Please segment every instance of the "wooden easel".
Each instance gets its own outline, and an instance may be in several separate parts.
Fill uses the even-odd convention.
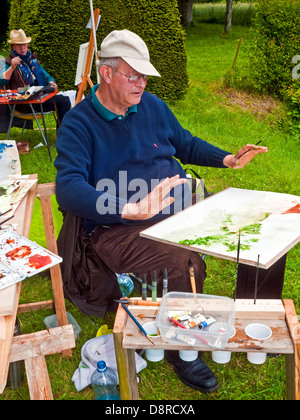
[[[93,84],[89,76],[90,71],[92,63],[93,56],[94,50],[94,42],[93,31],[91,28],[91,31],[88,49],[87,57],[86,59],[84,75],[83,75],[81,83],[79,84],[79,88],[76,99],[75,104],[76,106],[82,99],[82,98],[87,86],[87,83],[89,83],[90,87],[93,87]],[[100,9],[95,9],[94,12],[94,22],[98,22],[99,15],[100,13]]]

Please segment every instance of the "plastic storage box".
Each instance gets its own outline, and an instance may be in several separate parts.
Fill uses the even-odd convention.
[[[210,348],[221,349],[225,347],[234,329],[235,305],[234,300],[226,297],[178,292],[169,292],[162,298],[157,317],[156,322],[161,334],[162,339],[167,342],[182,344],[193,347]],[[191,316],[199,315],[199,317],[204,316],[206,319],[213,318],[213,322],[209,326],[198,325],[191,328],[183,328],[170,320],[171,315],[177,322],[184,326],[184,321],[179,323],[177,314],[181,314],[180,319],[184,318],[184,311]]]
[[[74,336],[75,340],[77,340],[82,329],[81,328],[73,316],[68,312],[66,312],[68,325],[69,324],[72,324],[74,332]],[[57,327],[57,319],[56,314],[44,318],[43,322],[47,328],[48,329],[49,329]]]

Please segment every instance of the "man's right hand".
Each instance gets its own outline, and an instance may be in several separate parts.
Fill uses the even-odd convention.
[[[16,69],[21,62],[22,61],[20,57],[14,57],[11,61],[11,66],[13,69],[14,70]]]
[[[145,198],[140,201],[136,203],[128,203],[124,206],[121,217],[124,219],[135,220],[146,220],[152,218],[160,212],[166,207],[171,205],[174,201],[174,197],[166,197],[172,189],[178,185],[184,184],[187,180],[183,178],[179,178],[179,174],[172,177],[165,179],[154,188]]]

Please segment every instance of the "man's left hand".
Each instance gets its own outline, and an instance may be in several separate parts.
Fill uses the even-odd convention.
[[[235,169],[239,169],[244,167],[258,154],[262,153],[266,153],[268,152],[268,148],[263,146],[259,146],[251,144],[247,144],[235,155],[229,155],[225,156],[223,162],[225,166]]]

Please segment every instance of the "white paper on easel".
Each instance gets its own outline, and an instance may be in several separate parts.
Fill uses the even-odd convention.
[[[79,85],[82,81],[82,79],[84,75],[87,57],[88,52],[89,42],[80,45],[78,58],[76,74],[75,79],[75,86]],[[90,77],[92,63],[93,59],[92,58],[90,68],[88,73],[88,77]],[[94,51],[93,53],[93,58],[94,56]]]

